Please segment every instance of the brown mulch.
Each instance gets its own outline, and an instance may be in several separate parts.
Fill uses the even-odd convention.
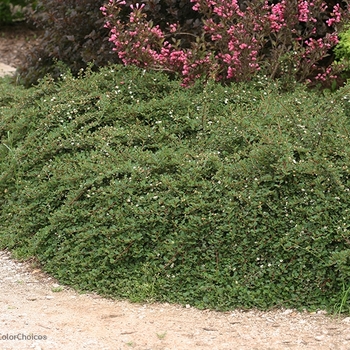
[[[6,25],[0,26],[0,62],[11,66],[16,68],[21,65],[25,58],[27,54],[32,48],[34,46],[40,42],[40,38],[44,31],[38,29],[33,26],[28,24],[25,22],[18,22],[11,25]]]

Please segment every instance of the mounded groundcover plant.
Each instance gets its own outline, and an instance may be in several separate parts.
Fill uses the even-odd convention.
[[[193,305],[200,308],[224,309],[257,307],[263,309],[275,306],[349,311],[350,249],[349,143],[350,92],[347,86],[331,95],[316,93],[297,86],[294,92],[280,92],[278,84],[261,77],[248,84],[237,84],[225,87],[209,82],[184,89],[161,73],[150,73],[139,69],[114,66],[76,79],[66,72],[58,83],[47,77],[38,87],[25,90],[2,83],[0,134],[0,245],[16,252],[21,257],[36,256],[45,269],[61,281],[81,289],[136,301],[166,301]]]

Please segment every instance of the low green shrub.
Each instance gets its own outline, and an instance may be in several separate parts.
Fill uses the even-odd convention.
[[[275,306],[335,310],[349,312],[350,246],[349,227],[350,217],[349,174],[350,164],[349,119],[350,113],[349,90],[346,86],[330,96],[296,87],[294,92],[282,92],[277,84],[260,77],[248,84],[238,84],[226,87],[211,83],[184,89],[163,74],[146,72],[136,68],[114,66],[76,78],[66,72],[58,83],[47,77],[37,87],[26,90],[7,87],[0,98],[0,247],[14,250],[19,257],[37,256],[45,269],[64,283],[118,298],[127,298],[134,301],[165,301],[193,305],[199,308],[227,309],[257,307],[263,309]]]
[[[347,23],[339,34],[339,42],[334,49],[334,53],[335,59],[334,66],[338,65],[338,66],[342,67],[342,74],[340,74],[338,81],[338,85],[341,85],[343,81],[347,81],[350,76],[350,28]]]
[[[337,59],[339,60],[343,59],[350,60],[350,28],[348,24],[344,29],[339,35],[339,42],[335,48],[335,54]]]
[[[36,3],[36,0],[2,0],[0,4],[0,25],[9,24],[13,22],[15,20],[23,20],[25,16],[24,15],[24,8],[29,6],[30,7],[35,7]]]

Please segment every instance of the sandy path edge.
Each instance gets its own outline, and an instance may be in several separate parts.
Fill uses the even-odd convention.
[[[0,77],[3,77],[7,75],[13,75],[15,73],[16,69],[16,68],[10,66],[0,62]]]

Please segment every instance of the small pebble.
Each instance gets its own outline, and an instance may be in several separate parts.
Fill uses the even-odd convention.
[[[350,317],[347,317],[343,319],[342,322],[345,323],[350,323]]]
[[[325,337],[324,335],[318,335],[320,336],[315,336],[314,339],[318,341],[323,341]]]

